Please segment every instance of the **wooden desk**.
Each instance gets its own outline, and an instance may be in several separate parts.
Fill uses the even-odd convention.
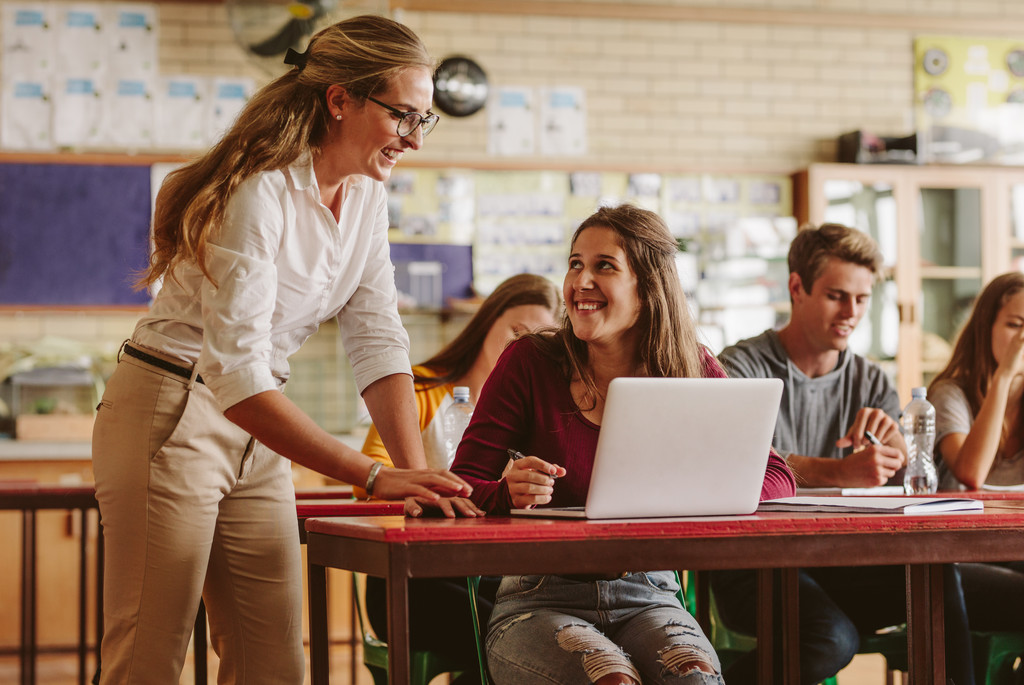
[[[393,683],[408,682],[408,578],[536,573],[596,573],[620,568],[624,563],[650,569],[783,569],[783,664],[786,683],[797,683],[798,667],[795,578],[797,567],[906,564],[908,584],[908,642],[911,677],[914,683],[944,684],[941,564],[953,562],[1024,560],[1024,501],[1018,499],[988,499],[985,512],[930,516],[767,513],[754,516],[597,522],[491,517],[476,519],[406,519],[401,517],[313,518],[306,521],[310,603],[311,674],[314,685],[329,683],[326,637],[325,568],[331,566],[389,578],[389,667]],[[761,593],[768,601],[758,609],[762,681],[771,666],[770,593]]]
[[[323,499],[301,498],[297,497],[296,507],[300,538],[302,544],[306,543],[305,521],[310,518],[319,517],[336,517],[379,516],[400,515],[404,514],[404,501],[369,500],[353,499]]]

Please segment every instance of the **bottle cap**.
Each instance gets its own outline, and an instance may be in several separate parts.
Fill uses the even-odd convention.
[[[913,398],[921,398],[923,399],[927,397],[927,388],[923,386],[913,388],[911,394]]]
[[[453,389],[453,398],[456,400],[464,400],[468,401],[470,398],[470,391],[469,387],[465,386],[455,386]]]

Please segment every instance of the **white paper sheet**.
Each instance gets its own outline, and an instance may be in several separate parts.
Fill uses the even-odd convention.
[[[248,78],[214,77],[211,87],[212,100],[210,106],[207,133],[207,142],[211,144],[217,141],[231,126],[237,115],[248,101],[254,90],[254,82]]]
[[[51,129],[53,98],[54,23],[55,9],[51,3],[9,3],[0,6],[0,23],[3,52],[0,82],[4,85],[0,97],[0,147],[9,149],[48,150],[53,148]]]
[[[156,119],[154,142],[159,148],[178,149],[201,149],[207,146],[207,121],[210,101],[209,94],[209,81],[205,77],[188,75],[162,76],[155,101]]]
[[[158,32],[157,9],[154,4],[130,3],[120,3],[107,8],[105,30],[110,48],[110,71],[117,78],[151,79],[158,74]]]
[[[503,87],[493,89],[487,106],[488,116],[488,154],[499,156],[529,155],[535,152],[535,121],[534,90],[526,87]]]
[[[103,6],[80,3],[57,6],[55,72],[58,76],[54,92],[54,143],[61,146],[98,145],[105,141],[101,125],[103,109],[101,102],[107,73],[107,52],[106,37],[102,30],[103,24]]]
[[[542,89],[540,117],[540,144],[541,154],[553,156],[577,156],[587,154],[587,137],[585,97],[584,89],[577,87],[555,87]]]
[[[102,112],[101,128],[106,144],[133,149],[150,148],[154,145],[155,101],[157,82],[158,51],[157,12],[155,5],[136,3],[120,3],[106,8],[103,29],[107,51],[106,81],[101,88]]]

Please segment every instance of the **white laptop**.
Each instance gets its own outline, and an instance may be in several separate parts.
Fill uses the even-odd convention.
[[[512,510],[514,515],[597,519],[751,514],[757,509],[783,388],[781,379],[703,379],[619,377],[610,383],[585,507],[545,507]]]

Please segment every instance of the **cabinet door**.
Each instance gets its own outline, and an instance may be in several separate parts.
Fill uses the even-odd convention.
[[[914,318],[920,325],[921,382],[926,385],[947,363],[958,331],[969,315],[976,297],[984,283],[983,250],[984,219],[982,186],[978,185],[939,183],[919,183],[916,189],[917,197],[915,222],[918,236],[919,256],[917,264],[920,292]]]
[[[900,279],[902,275],[901,260],[914,259],[916,244],[899,229],[905,220],[903,209],[909,203],[904,199],[911,195],[900,170],[890,167],[825,164],[813,166],[796,178],[804,204],[796,208],[800,219],[816,224],[831,222],[854,227],[872,236],[879,245],[883,255],[884,267],[879,281],[874,288],[870,307],[851,339],[850,346],[853,351],[879,363],[898,386],[902,398],[904,386],[909,396],[910,379],[918,373],[914,353],[914,328],[909,316],[917,288],[909,288]]]
[[[894,277],[901,249],[899,242],[897,196],[900,191],[892,181],[855,180],[832,178],[823,181],[822,188],[826,201],[820,223],[836,223],[857,228],[871,236],[878,244],[883,255],[884,267],[879,281],[874,288],[869,308],[850,340],[850,349],[880,363],[895,380],[898,368],[896,362],[899,352],[900,335],[899,292]]]
[[[1018,271],[1024,271],[1024,177],[1018,177],[1009,180],[1007,184],[1008,189],[1007,206],[1008,204],[1010,233],[1009,232],[1011,268]]]

